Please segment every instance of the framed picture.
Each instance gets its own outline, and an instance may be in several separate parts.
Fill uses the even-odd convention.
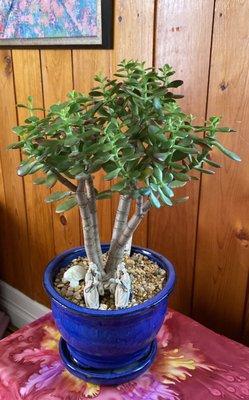
[[[112,48],[113,16],[113,0],[0,0],[0,47],[16,48],[25,47],[31,48],[36,47],[40,48],[45,47],[80,47]]]

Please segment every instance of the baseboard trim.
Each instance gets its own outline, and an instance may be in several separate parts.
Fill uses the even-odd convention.
[[[13,325],[19,328],[23,326],[32,322],[38,318],[44,315],[50,311],[48,308],[33,300],[18,290],[14,288],[5,282],[0,280],[0,308],[8,314]]]

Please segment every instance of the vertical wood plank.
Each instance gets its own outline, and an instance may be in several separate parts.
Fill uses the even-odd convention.
[[[97,86],[97,82],[94,81],[94,76],[100,72],[109,77],[111,74],[111,56],[112,52],[108,50],[73,50],[73,69],[75,90],[78,91],[87,93],[92,87]],[[101,241],[102,243],[106,243],[110,242],[112,225],[111,210],[111,202],[110,198],[105,200],[99,200],[97,203],[97,207],[99,224]],[[110,187],[110,183],[103,180],[103,172],[95,173],[94,185],[99,191],[106,190]]]
[[[51,206],[45,205],[44,198],[49,194],[49,190],[43,186],[37,186],[32,183],[33,177],[27,175],[24,179],[28,225],[30,252],[32,287],[33,289],[30,295],[34,299],[41,302],[47,302],[47,297],[42,286],[42,279],[44,268],[48,262],[54,255],[54,242]],[[13,63],[15,80],[16,98],[17,103],[26,103],[29,95],[33,96],[35,106],[43,109],[43,101],[40,62],[39,50],[23,50],[13,50]],[[27,110],[20,108],[18,110],[18,123],[22,125],[27,117]],[[39,112],[38,116],[43,116],[43,112]]]
[[[43,85],[45,106],[47,110],[50,105],[56,102],[64,101],[68,92],[73,89],[72,60],[70,50],[41,50]],[[80,244],[79,213],[77,207],[69,211],[64,215],[55,213],[55,207],[53,204],[53,219],[54,233],[55,251],[58,253],[66,249],[76,246]],[[53,190],[64,190],[64,186],[58,183]]]
[[[181,88],[181,93],[187,95],[181,104],[185,112],[200,116],[199,122],[203,122],[205,117],[209,62],[213,12],[213,1],[191,0],[187,2],[183,0],[158,0],[155,51],[155,63],[158,68],[166,63],[171,64],[176,71],[176,78],[184,79],[184,84]],[[192,287],[194,266],[195,244],[199,186],[198,182],[194,181],[185,188],[179,189],[177,193],[184,196],[190,195],[189,201],[172,208],[164,207],[159,210],[152,210],[149,217],[149,246],[167,256],[175,265],[178,278],[172,301],[172,305],[183,312],[190,313],[191,305]]]
[[[0,219],[1,223],[0,234],[0,250],[3,258],[2,261],[2,265],[0,271],[0,275],[1,279],[7,282],[12,282],[13,270],[13,268],[9,268],[9,265],[5,252],[6,247],[9,245],[6,239],[6,231],[7,225],[6,227],[7,219],[7,209],[5,195],[4,187],[4,183],[2,167],[1,152],[0,155]]]
[[[115,2],[114,41],[113,66],[113,73],[117,68],[117,64],[124,59],[137,59],[140,61],[146,61],[147,66],[152,66],[153,58],[154,11],[155,5],[153,0],[119,0]],[[133,243],[147,247],[147,224],[148,218],[146,217],[134,235]],[[112,203],[112,210],[114,216],[117,206],[117,198],[114,196]]]
[[[3,259],[1,263],[1,277],[14,286],[26,293],[30,293],[30,271],[29,248],[27,229],[27,220],[26,216],[24,191],[22,179],[17,176],[16,172],[17,166],[20,162],[20,153],[17,151],[7,151],[6,147],[17,139],[17,136],[11,132],[12,127],[17,124],[15,102],[15,97],[13,81],[13,73],[11,52],[7,50],[0,50],[0,73],[1,77],[0,82],[0,147],[1,165],[5,196],[5,200],[4,219],[1,225],[4,246],[2,254]]]
[[[208,111],[209,115],[223,115],[223,123],[237,130],[237,135],[224,135],[221,139],[225,146],[231,148],[241,156],[242,160],[240,165],[218,154],[217,158],[224,166],[211,180],[204,176],[202,182],[198,234],[194,302],[194,316],[207,325],[237,339],[241,331],[247,284],[249,263],[249,220],[248,215],[249,193],[249,182],[248,178],[249,162],[248,154],[249,150],[248,131],[249,82],[248,75],[249,54],[248,47],[248,25],[249,5],[248,1],[239,1],[217,0],[216,5],[210,82]]]

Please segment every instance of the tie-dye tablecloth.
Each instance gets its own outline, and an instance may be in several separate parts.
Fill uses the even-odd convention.
[[[136,380],[116,387],[101,387],[87,383],[71,375],[63,366],[59,358],[58,349],[59,333],[55,327],[52,317],[48,315],[23,328],[0,342],[0,400],[82,400],[86,398],[96,398],[100,400],[196,400],[212,400],[249,399],[249,349],[228,339],[216,334],[190,319],[176,312],[170,311],[164,324],[158,336],[159,349],[157,358],[151,369]]]

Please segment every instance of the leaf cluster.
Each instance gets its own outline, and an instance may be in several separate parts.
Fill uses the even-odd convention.
[[[170,206],[181,199],[173,200],[175,189],[184,185],[197,176],[190,173],[193,169],[211,175],[220,165],[211,159],[210,154],[214,147],[235,161],[241,160],[237,155],[223,146],[217,139],[217,132],[227,133],[234,132],[229,128],[220,127],[220,117],[212,117],[202,125],[195,125],[193,116],[184,113],[177,102],[182,96],[173,91],[182,85],[182,81],[173,79],[174,72],[168,64],[157,70],[153,68],[146,68],[143,62],[125,60],[120,63],[113,80],[98,74],[95,78],[97,85],[87,95],[73,91],[69,93],[67,101],[52,105],[45,118],[37,118],[31,97],[26,107],[30,114],[23,125],[12,129],[19,136],[19,141],[11,145],[11,149],[22,149],[25,156],[17,171],[20,176],[42,171],[44,175],[34,180],[34,184],[44,184],[51,188],[56,182],[59,174],[70,180],[87,178],[99,170],[104,170],[104,179],[112,182],[110,190],[96,193],[98,199],[110,197],[114,191],[134,197],[147,196],[154,207],[160,207],[162,203]],[[58,192],[48,198],[49,202],[68,198],[64,208],[59,205],[58,212],[64,211],[77,203],[72,192]]]

